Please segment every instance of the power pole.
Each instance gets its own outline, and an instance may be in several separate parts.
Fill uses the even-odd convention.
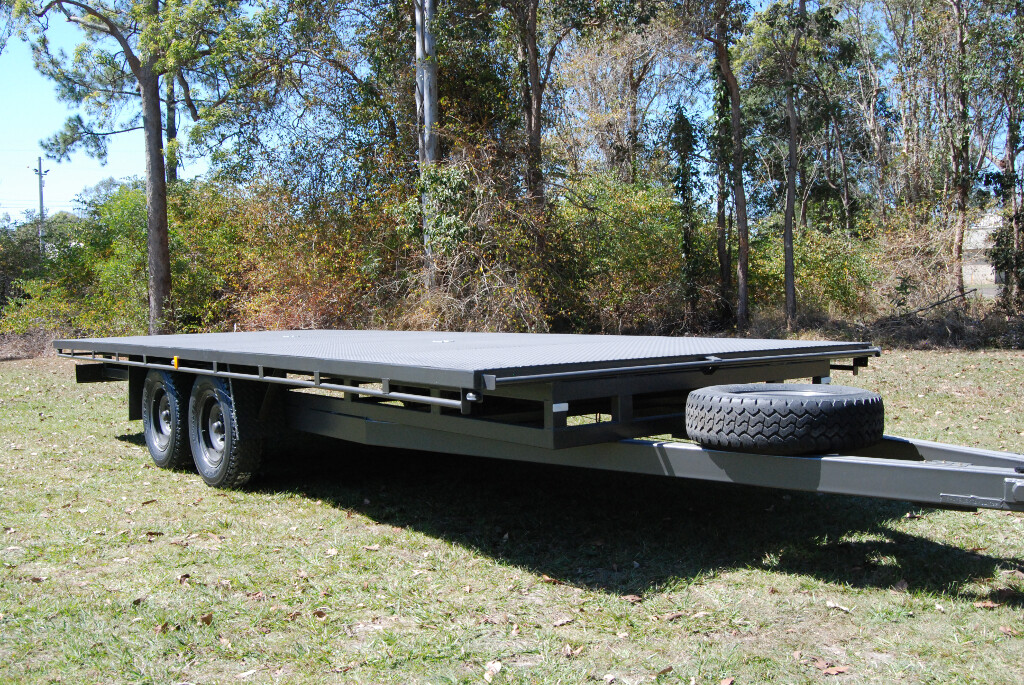
[[[39,199],[39,212],[37,220],[37,226],[39,246],[39,250],[41,257],[44,253],[44,199],[43,195],[44,181],[44,177],[50,170],[43,170],[41,157],[37,157],[38,166],[34,171],[38,177]]]

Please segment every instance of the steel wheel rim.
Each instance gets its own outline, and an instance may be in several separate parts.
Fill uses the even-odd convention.
[[[207,395],[203,400],[202,407],[199,418],[199,435],[201,446],[201,458],[208,467],[212,469],[218,468],[224,459],[226,449],[227,437],[226,418],[221,404],[215,396]]]
[[[151,432],[157,448],[162,451],[167,449],[172,437],[174,428],[174,421],[171,410],[171,403],[165,389],[161,387],[155,392],[151,402]]]

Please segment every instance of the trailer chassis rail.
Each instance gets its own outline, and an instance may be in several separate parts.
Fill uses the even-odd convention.
[[[713,450],[685,442],[634,439],[556,450],[407,425],[401,425],[329,411],[310,397],[292,396],[287,403],[289,422],[299,430],[376,446],[487,457],[784,489],[908,501],[927,506],[970,510],[982,508],[1024,512],[1024,455],[985,450],[886,435],[878,444],[846,455],[782,456]]]

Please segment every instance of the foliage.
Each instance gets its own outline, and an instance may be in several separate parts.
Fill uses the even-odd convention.
[[[33,276],[17,282],[19,294],[5,305],[1,322],[3,332],[20,332],[39,327],[72,335],[127,335],[145,333],[148,317],[146,282],[146,208],[143,190],[137,184],[104,188],[87,202],[85,217],[74,222],[74,231],[48,231],[46,255]],[[198,205],[207,207],[213,193],[207,188],[181,184],[172,200],[171,244],[174,281],[169,310],[178,330],[185,332],[210,330],[226,323],[229,301],[224,299],[228,275],[233,267],[233,232],[222,224],[205,226],[189,208]]]
[[[955,290],[955,280],[950,248],[953,238],[953,218],[946,207],[934,212],[926,203],[908,208],[904,213],[892,219],[885,231],[878,231],[877,246],[874,257],[877,276],[873,284],[873,295],[883,312],[902,313],[926,306],[950,296]]]
[[[35,37],[39,66],[58,83],[60,98],[83,105],[51,147],[58,156],[83,143],[102,156],[105,134],[141,123],[129,52],[143,57],[160,84],[164,114],[189,111],[192,151],[210,153],[214,171],[204,182],[170,184],[168,215],[172,281],[166,316],[177,331],[286,327],[379,327],[682,333],[717,330],[740,313],[742,264],[749,260],[750,294],[763,312],[777,306],[783,289],[782,224],[795,234],[797,296],[804,313],[887,316],[930,304],[957,289],[963,230],[981,207],[997,205],[1007,218],[991,258],[1010,278],[1003,304],[1012,312],[1024,301],[1022,86],[1020,60],[1012,59],[1024,24],[1014,3],[931,0],[775,1],[753,7],[749,2],[579,2],[575,0],[461,0],[439,3],[436,36],[439,100],[439,160],[419,174],[412,13],[400,0],[298,0],[292,3],[164,2],[152,17],[139,2],[116,0],[102,8],[124,24],[130,51],[86,27],[82,45],[70,56],[50,48],[42,23]],[[88,203],[74,241],[54,229],[44,255],[33,252],[30,225],[0,235],[5,328],[41,323],[83,331],[138,331],[147,295],[147,246],[137,188],[106,189]],[[92,20],[69,3],[55,2],[81,24]],[[735,147],[730,93],[739,93]],[[177,154],[177,140],[166,140],[163,152]]]
[[[795,282],[798,302],[802,311],[846,317],[861,318],[872,310],[871,288],[878,280],[878,271],[875,262],[876,253],[873,245],[841,233],[825,233],[813,230],[795,232],[794,240]],[[782,244],[776,233],[762,233],[752,240],[751,287],[752,300],[760,307],[781,307],[783,295],[778,288],[784,270]]]
[[[591,327],[605,333],[678,333],[686,330],[689,294],[694,291],[707,299],[706,282],[693,282],[711,260],[713,233],[697,211],[683,215],[671,191],[660,185],[649,182],[624,183],[611,174],[592,176],[573,187],[559,209],[560,229],[572,238],[586,267],[583,276],[587,306],[593,318]]]
[[[27,222],[20,225],[12,224],[7,220],[0,227],[0,309],[18,292],[16,283],[21,280],[39,276],[42,257],[39,250],[38,229],[35,221]]]

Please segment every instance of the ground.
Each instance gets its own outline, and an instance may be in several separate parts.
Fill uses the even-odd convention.
[[[376,451],[336,442],[295,444],[252,488],[231,493],[208,489],[194,473],[161,471],[150,464],[138,422],[128,422],[123,384],[74,385],[71,363],[49,358],[0,364],[0,682],[268,682],[721,683],[902,682],[969,683],[1024,682],[1019,662],[1024,649],[1024,515],[987,511],[971,513],[924,509],[905,503],[698,483],[486,460]],[[887,353],[856,379],[845,373],[834,380],[879,390],[887,399],[887,432],[995,448],[1024,449],[1024,354],[1017,352],[895,352]]]

